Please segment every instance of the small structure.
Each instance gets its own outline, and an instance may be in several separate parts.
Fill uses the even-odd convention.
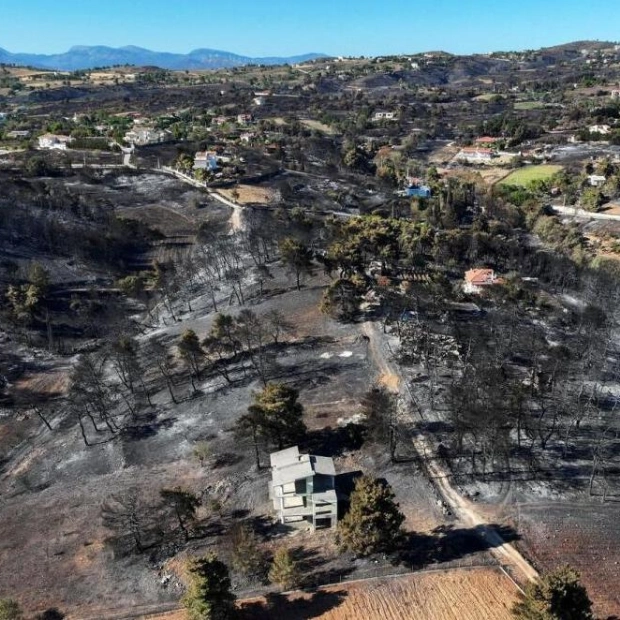
[[[241,114],[237,115],[237,123],[241,125],[248,125],[252,123],[253,119],[252,115],[247,113],[245,114]]]
[[[375,122],[385,120],[393,121],[397,119],[397,113],[392,111],[378,111],[373,114],[371,121]]]
[[[425,185],[413,182],[405,190],[405,194],[407,197],[430,198],[432,194],[431,188]]]
[[[241,142],[250,143],[258,136],[255,132],[243,132],[239,137]]]
[[[50,134],[44,134],[38,138],[38,142],[39,148],[43,149],[54,150],[67,150],[68,146],[72,141],[74,139],[69,136]]]
[[[205,151],[203,152],[196,152],[194,158],[194,162],[193,169],[199,169],[208,170],[212,172],[216,171],[218,168],[218,159],[217,154],[213,151]]]
[[[602,185],[606,182],[606,177],[603,175],[589,175],[588,177],[588,181],[591,187],[598,187]]]
[[[457,156],[457,160],[466,161],[470,163],[478,163],[491,161],[495,153],[492,149],[472,147],[463,147]]]
[[[269,492],[275,510],[281,523],[307,522],[315,529],[319,527],[334,527],[337,522],[337,497],[335,489],[335,467],[332,459],[327,457],[300,454],[297,446],[270,454],[272,477]]]
[[[494,270],[485,268],[477,268],[466,271],[464,279],[463,288],[464,292],[471,294],[474,293],[479,293],[486,287],[495,285],[504,282],[499,278],[497,278]]]

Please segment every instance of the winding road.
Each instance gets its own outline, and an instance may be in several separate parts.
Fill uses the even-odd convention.
[[[425,462],[429,476],[445,503],[462,524],[475,530],[487,543],[492,554],[502,565],[511,569],[514,577],[523,582],[532,581],[538,578],[538,573],[523,555],[511,544],[505,541],[494,527],[479,512],[476,505],[465,498],[451,484],[449,472],[436,460],[428,457],[434,453],[430,440],[420,434],[413,439],[413,445],[421,459]],[[396,376],[399,380],[401,397],[411,398],[403,389],[405,382],[397,365],[389,359],[381,342],[382,336],[375,323],[366,322],[361,325],[362,334],[367,337],[370,354],[376,366],[382,374]]]

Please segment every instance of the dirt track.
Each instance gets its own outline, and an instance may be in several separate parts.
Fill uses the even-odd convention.
[[[464,525],[476,529],[489,545],[491,553],[505,566],[510,567],[514,574],[519,580],[528,581],[535,580],[539,574],[514,546],[504,541],[499,534],[476,509],[476,505],[463,498],[451,484],[449,474],[441,464],[434,460],[426,457],[434,453],[431,446],[425,436],[419,435],[413,440],[414,446],[420,457],[426,460],[426,468],[433,482],[440,493],[445,503]],[[366,322],[362,324],[362,333],[369,338],[369,350],[376,365],[382,375],[401,377],[399,370],[395,364],[388,360],[380,341],[380,337],[376,325]],[[403,392],[403,383],[401,378],[401,395]]]

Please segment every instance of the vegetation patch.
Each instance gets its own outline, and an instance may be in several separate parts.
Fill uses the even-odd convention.
[[[562,169],[561,165],[543,164],[541,165],[528,166],[516,170],[501,181],[500,184],[505,185],[513,185],[526,186],[535,181],[546,181]]]

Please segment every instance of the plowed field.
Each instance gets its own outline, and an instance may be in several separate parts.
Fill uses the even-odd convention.
[[[510,609],[517,596],[516,587],[500,570],[485,569],[461,569],[423,573],[400,578],[378,579],[325,588],[315,593],[296,593],[270,600],[269,608],[263,598],[244,601],[240,604],[243,611],[241,617],[245,620],[263,620],[269,618],[285,618],[289,620],[301,620],[307,618],[326,620],[454,620],[511,620]],[[148,620],[186,620],[182,612],[151,616]]]

